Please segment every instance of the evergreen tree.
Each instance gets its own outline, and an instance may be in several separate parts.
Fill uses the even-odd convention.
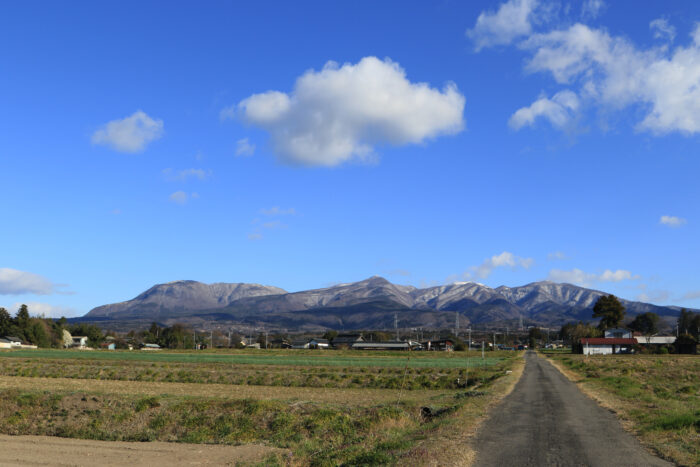
[[[650,336],[658,332],[658,328],[659,316],[652,312],[648,312],[639,315],[635,317],[633,321],[629,324],[629,328],[635,331],[641,332],[643,335]]]
[[[605,295],[600,297],[593,307],[593,318],[600,318],[599,329],[603,330],[618,327],[620,323],[623,319],[625,314],[625,308],[614,295]]]

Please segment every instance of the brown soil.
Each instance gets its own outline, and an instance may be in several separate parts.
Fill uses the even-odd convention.
[[[140,443],[136,442],[116,442],[83,440],[38,436],[14,436],[0,435],[0,449],[2,466],[86,466],[90,465],[113,466],[144,466],[167,465],[179,466],[220,465],[234,465],[238,463],[248,463],[261,462],[268,454],[283,453],[280,449],[259,445],[223,446],[182,444],[159,442]]]

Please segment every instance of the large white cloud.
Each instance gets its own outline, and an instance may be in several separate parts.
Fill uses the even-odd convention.
[[[106,145],[117,151],[121,152],[134,153],[143,151],[149,143],[162,137],[164,125],[162,120],[154,119],[150,117],[143,111],[139,110],[130,116],[120,119],[110,121],[98,129],[92,136],[92,144]]]
[[[366,56],[356,64],[339,65],[329,61],[321,71],[308,71],[297,79],[293,91],[289,94],[273,91],[253,95],[238,103],[238,113],[245,122],[265,129],[271,136],[274,151],[284,162],[309,166],[334,166],[356,157],[364,157],[371,154],[375,145],[385,143],[396,145],[417,143],[440,135],[458,133],[464,127],[463,114],[465,99],[453,83],[447,84],[442,91],[432,88],[427,83],[412,83],[407,79],[404,71],[396,62]]]
[[[47,295],[55,292],[56,285],[46,278],[37,274],[32,273],[9,268],[0,268],[0,295],[13,295],[30,294]]]
[[[555,282],[561,282],[575,284],[583,286],[590,286],[596,283],[605,282],[619,282],[629,280],[635,280],[639,279],[639,275],[633,275],[629,270],[617,270],[613,271],[608,269],[599,274],[593,273],[588,273],[576,268],[568,271],[565,270],[553,269],[549,272],[548,279]]]
[[[534,34],[521,43],[521,47],[532,54],[525,68],[531,72],[548,72],[558,83],[580,88],[578,94],[592,104],[614,110],[618,110],[631,106],[638,106],[644,112],[644,118],[635,125],[638,130],[661,134],[671,132],[695,133],[700,131],[700,30],[696,26],[692,42],[687,46],[671,50],[664,46],[641,50],[625,38],[612,36],[602,29],[594,29],[582,24],[576,24],[567,29],[540,34]]]
[[[509,44],[518,38],[531,33],[532,29],[531,23],[533,12],[537,4],[537,0],[509,0],[499,6],[497,11],[482,12],[477,19],[475,26],[467,31],[467,35],[474,41],[476,52],[485,47]]]
[[[588,110],[618,111],[629,108],[636,115],[643,115],[634,124],[637,130],[660,134],[675,132],[694,134],[700,132],[700,23],[696,25],[686,46],[670,47],[676,33],[674,27],[666,19],[660,18],[650,22],[651,34],[662,42],[648,48],[640,47],[625,37],[613,35],[601,28],[595,28],[579,23],[540,32],[533,32],[534,9],[546,10],[548,3],[520,0],[511,0],[501,6],[497,12],[482,12],[475,27],[469,33],[478,49],[488,46],[516,42],[519,48],[529,54],[524,70],[531,73],[547,73],[560,85],[564,86],[553,98],[541,97],[528,106],[518,110],[511,116],[510,125],[517,129],[530,124],[538,117],[545,117],[554,127],[561,127],[577,112]],[[603,6],[603,2],[586,2],[583,17],[594,17]],[[569,106],[556,100],[565,94],[576,96],[575,105]]]

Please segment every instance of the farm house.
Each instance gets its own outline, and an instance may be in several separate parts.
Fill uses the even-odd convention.
[[[629,353],[633,352],[633,346],[637,344],[637,340],[633,338],[582,338],[580,341],[580,352],[586,355],[607,355],[621,353]]]

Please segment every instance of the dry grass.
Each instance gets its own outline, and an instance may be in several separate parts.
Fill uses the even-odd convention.
[[[0,426],[0,432],[19,434],[50,435],[107,440],[154,440],[193,443],[240,444],[258,443],[291,451],[294,456],[267,460],[265,464],[316,465],[385,465],[389,464],[438,465],[462,465],[468,448],[465,442],[487,410],[512,388],[522,369],[522,359],[510,352],[482,367],[469,370],[469,391],[464,389],[464,369],[440,365],[435,368],[352,367],[341,368],[216,363],[85,361],[12,358],[12,362],[0,362],[5,369],[19,369],[29,376],[0,376],[0,418],[8,422]],[[304,376],[306,387],[218,384],[217,373],[224,370],[232,374],[239,370],[258,375],[264,381],[277,379],[295,371]],[[132,369],[137,375],[152,376],[177,369],[183,378],[201,374],[212,374],[204,383],[117,380],[109,378],[115,373]],[[405,388],[342,387],[348,381],[336,375],[348,375],[352,378],[381,375],[396,379],[399,370],[401,384],[406,370]],[[461,377],[458,389],[411,389],[411,382],[422,377],[433,378],[441,384],[456,384],[456,377]],[[74,373],[72,378],[42,377],[43,372],[50,371],[54,376],[65,367]],[[314,377],[334,381],[341,387],[317,386]],[[427,418],[422,415],[422,407],[432,407],[434,415]],[[504,377],[515,365],[516,371]],[[445,356],[456,363],[455,356]]]
[[[350,389],[299,387],[260,386],[183,383],[142,382],[134,381],[86,380],[81,379],[14,377],[0,376],[0,390],[15,389],[65,391],[78,391],[90,393],[156,396],[161,395],[188,396],[229,399],[244,399],[325,402],[340,403],[348,405],[366,405],[370,403],[386,403],[398,400],[398,391],[389,389]],[[455,392],[454,391],[436,390],[404,391],[400,400],[413,403],[430,401]]]
[[[475,458],[475,451],[470,445],[470,440],[475,434],[478,428],[488,416],[488,412],[512,391],[522,375],[525,364],[524,358],[514,359],[511,369],[512,373],[498,379],[481,395],[470,397],[468,403],[461,406],[448,423],[439,424],[403,458],[407,464],[427,466],[471,466]],[[475,388],[474,393],[481,394],[483,388]]]
[[[581,355],[550,355],[550,360],[564,375],[577,384],[582,391],[601,405],[617,414],[624,428],[639,438],[643,445],[659,456],[682,465],[700,465],[700,358],[694,356],[676,355],[648,355],[594,356],[587,358]]]

